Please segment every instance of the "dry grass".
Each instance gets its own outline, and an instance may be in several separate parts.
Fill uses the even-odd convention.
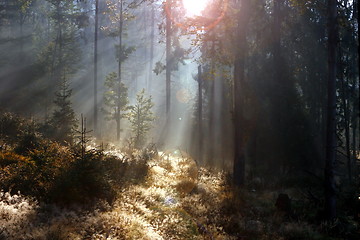
[[[160,153],[147,162],[148,170],[144,181],[130,184],[118,189],[116,200],[111,206],[104,202],[99,202],[95,208],[85,211],[80,208],[62,209],[54,205],[42,205],[20,194],[14,195],[2,192],[0,196],[0,239],[72,239],[122,239],[167,240],[172,239],[187,240],[214,239],[218,240],[245,239],[267,240],[274,239],[332,239],[323,235],[313,226],[303,222],[286,220],[284,216],[277,213],[274,204],[274,193],[254,193],[232,189],[226,182],[226,176],[224,172],[211,172],[206,169],[197,167],[195,162],[191,158],[176,154]],[[141,161],[136,158],[126,158],[127,155],[116,152],[119,161],[128,161],[130,166],[137,167],[130,161]]]

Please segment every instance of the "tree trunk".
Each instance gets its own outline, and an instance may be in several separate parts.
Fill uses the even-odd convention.
[[[208,106],[209,104],[208,121],[208,144],[207,142],[208,148],[207,152],[208,152],[207,162],[209,166],[213,166],[214,164],[214,158],[215,148],[214,150],[215,144],[214,145],[215,137],[215,113],[214,115],[215,109],[215,77],[213,74],[209,80],[210,87],[209,96],[209,101]]]
[[[342,61],[340,56],[343,54],[341,50],[341,47],[339,47],[339,53],[338,51],[339,59],[339,70],[340,76],[339,76],[341,83],[341,98],[342,106],[344,113],[344,118],[345,138],[345,148],[347,161],[348,175],[349,181],[351,181],[352,177],[352,167],[350,145],[350,118],[348,96],[347,91],[348,93],[347,87],[348,83],[345,80],[343,72],[344,71]]]
[[[327,116],[326,143],[325,178],[325,212],[327,220],[333,220],[336,216],[336,192],[334,174],[334,166],[336,158],[336,59],[337,37],[336,19],[337,17],[337,0],[329,0],[328,3],[328,96],[327,109],[328,107]]]
[[[202,129],[203,131],[202,120],[202,87],[203,80],[202,77],[202,70],[201,66],[198,66],[198,138],[199,162],[202,163],[203,153],[203,134]]]
[[[99,0],[95,0],[95,22],[94,41],[94,121],[94,133],[96,137],[98,134],[98,119],[97,92],[98,64],[98,22],[99,4]]]
[[[153,68],[154,50],[154,44],[155,36],[154,32],[155,30],[155,9],[153,5],[151,7],[151,33],[150,38],[151,42],[150,51],[150,58],[149,71],[149,75],[148,90],[150,96],[152,94],[152,90],[153,72]]]
[[[357,151],[356,139],[357,129],[357,119],[356,108],[356,104],[353,104],[353,108],[352,123],[352,159],[352,163],[354,167],[353,172],[355,177],[356,175],[357,177],[357,165],[356,167]]]
[[[167,1],[166,4],[167,9],[166,16],[166,126],[169,127],[170,119],[170,103],[171,93],[170,89],[171,81],[171,69],[172,65],[171,52],[171,20],[170,16],[171,12],[171,3],[167,3],[172,1]]]
[[[118,91],[118,108],[117,125],[117,141],[121,140],[120,139],[121,125],[120,126],[121,116],[121,86],[122,68],[121,70],[122,64],[122,42],[123,22],[123,0],[120,0],[119,4],[120,4],[119,12],[120,16],[119,23],[119,53],[118,72],[118,84],[119,82]]]
[[[207,159],[207,163],[210,167],[214,165],[215,143],[215,94],[215,80],[216,70],[215,63],[216,62],[212,61],[211,66],[211,70],[209,80],[208,78],[209,84],[209,92],[208,113],[208,141],[207,145],[208,147],[207,151],[208,155]],[[215,41],[212,41],[212,48],[211,52],[215,54]]]
[[[358,74],[358,121],[359,130],[358,135],[360,139],[360,74]],[[357,21],[357,23],[358,27],[360,22],[359,11],[359,4],[358,0],[354,1],[354,3],[355,8],[354,11],[354,16],[356,17]],[[357,33],[358,45],[358,73],[360,72],[359,55],[360,57],[360,48],[359,37],[360,39],[359,26],[358,29]],[[359,148],[357,149],[360,149],[360,140],[359,143]]]
[[[143,29],[142,31],[144,35],[143,36],[144,41],[143,43],[144,47],[143,62],[143,63],[145,67],[148,63],[149,56],[148,55],[148,21],[148,13],[147,8],[149,7],[145,4],[144,4],[142,9],[143,21],[142,23]],[[145,83],[144,81],[144,86],[147,87],[149,86],[149,75],[147,74],[146,73],[144,77]]]
[[[234,181],[235,185],[240,186],[244,184],[245,180],[245,160],[244,145],[243,136],[242,136],[244,127],[243,110],[243,94],[242,87],[244,86],[245,72],[245,59],[247,50],[246,35],[246,31],[249,20],[248,13],[249,15],[249,10],[250,0],[242,0],[240,10],[238,14],[238,24],[237,35],[238,45],[236,51],[236,59],[234,63],[234,114],[233,118],[234,122],[234,158],[233,169]]]
[[[293,96],[291,90],[291,82],[286,72],[288,71],[288,67],[284,58],[281,46],[282,33],[281,31],[283,7],[284,5],[284,0],[274,0],[272,32],[273,39],[273,46],[272,51],[273,57],[273,61],[272,65],[274,69],[272,94],[272,104],[271,108],[272,114],[272,127],[274,130],[272,141],[276,144],[273,148],[274,154],[274,158],[279,160],[276,164],[272,163],[272,171],[281,171],[277,174],[282,174],[286,173],[288,164],[287,164],[286,160],[289,156],[287,150],[287,148],[291,145],[288,141],[294,137],[288,135],[289,129],[293,123],[290,120],[289,114],[293,114],[290,111],[293,106],[289,106],[289,99]]]

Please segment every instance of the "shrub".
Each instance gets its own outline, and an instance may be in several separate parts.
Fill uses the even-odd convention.
[[[36,149],[41,147],[41,145],[45,144],[43,139],[40,138],[39,134],[38,134],[35,132],[27,132],[19,136],[19,140],[14,150],[16,153],[20,154],[27,155],[32,151],[36,150]]]
[[[74,155],[74,162],[67,171],[62,173],[57,179],[53,189],[52,190],[50,196],[52,201],[66,205],[74,203],[87,204],[91,203],[97,199],[104,199],[110,203],[112,203],[115,198],[115,192],[109,181],[109,175],[106,170],[103,159],[103,152],[96,150],[86,151],[83,158],[79,150],[75,150]]]
[[[26,127],[26,121],[18,116],[14,114],[7,112],[3,112],[1,113],[0,114],[0,136],[5,139],[5,141],[11,144],[17,143],[19,139],[19,136],[25,131]]]
[[[73,160],[72,156],[66,148],[60,146],[59,144],[47,142],[48,143],[43,142],[43,144],[38,148],[28,152],[26,156],[21,155],[11,152],[4,153],[0,159],[2,168],[1,180],[1,187],[6,190],[20,191],[25,194],[33,196],[41,200],[48,200],[50,191],[53,187],[55,179],[59,176],[61,172],[66,172]]]

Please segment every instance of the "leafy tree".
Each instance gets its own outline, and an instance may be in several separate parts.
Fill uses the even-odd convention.
[[[107,116],[106,119],[109,120],[115,120],[117,125],[116,131],[117,133],[117,140],[121,139],[120,138],[120,121],[122,117],[123,117],[125,113],[121,113],[129,109],[128,106],[129,101],[128,100],[128,89],[124,83],[118,81],[118,75],[114,72],[112,72],[106,76],[105,85],[106,90],[104,94],[104,101],[105,107],[103,110]]]
[[[119,1],[108,1],[108,11],[110,20],[112,25],[108,29],[108,35],[112,37],[118,37],[118,44],[115,44],[116,56],[115,56],[118,62],[118,78],[117,76],[118,86],[120,86],[117,91],[114,92],[118,94],[117,98],[120,99],[124,96],[127,96],[127,89],[125,93],[122,91],[122,87],[123,63],[128,59],[129,55],[135,51],[135,47],[131,46],[129,47],[124,44],[123,43],[126,28],[125,28],[124,24],[128,21],[134,17],[126,11],[131,7],[129,3],[126,9],[127,0],[121,0]],[[116,112],[117,132],[117,140],[120,141],[120,129],[121,111],[122,109],[121,104],[121,100],[118,104]]]
[[[40,22],[35,28],[34,45],[38,52],[37,66],[39,67],[39,77],[48,80],[46,81],[39,81],[37,84],[37,88],[43,98],[41,104],[44,104],[43,108],[46,110],[45,115],[50,107],[49,104],[51,96],[47,93],[55,91],[54,87],[62,83],[63,79],[69,80],[76,72],[80,68],[79,64],[82,56],[78,37],[80,27],[83,27],[82,21],[79,21],[79,14],[81,14],[73,1],[53,0],[43,1],[43,6],[39,7],[39,15],[46,20],[44,23]]]
[[[141,147],[145,142],[147,132],[151,129],[152,123],[155,119],[153,114],[152,109],[154,105],[151,97],[146,97],[145,93],[145,89],[141,89],[143,90],[137,94],[136,101],[136,105],[132,106],[128,117],[131,124],[131,128],[134,135],[135,145],[137,147]]]

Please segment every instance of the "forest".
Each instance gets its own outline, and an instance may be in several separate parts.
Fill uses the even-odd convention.
[[[132,239],[163,240],[360,240],[360,104],[358,0],[0,0],[0,240]]]

